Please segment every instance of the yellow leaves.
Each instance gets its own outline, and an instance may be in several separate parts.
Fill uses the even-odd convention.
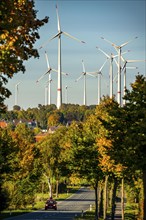
[[[4,40],[9,36],[9,32],[7,30],[3,30],[3,32],[0,36],[0,40]]]
[[[98,149],[99,151],[103,151],[103,148],[106,152],[107,150],[105,149],[110,149],[112,145],[112,141],[108,139],[105,137],[99,137],[101,138],[97,138],[96,142],[97,140],[97,144],[99,148]]]
[[[119,176],[120,176],[122,172],[126,169],[126,167],[119,163],[117,164],[114,159],[112,159],[110,155],[112,154],[112,141],[108,139],[105,137],[99,137],[101,138],[97,138],[97,142],[98,150],[100,154],[99,161],[99,163],[103,172],[113,172],[117,174]]]

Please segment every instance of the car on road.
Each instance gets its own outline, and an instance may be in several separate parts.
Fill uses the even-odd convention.
[[[51,198],[47,200],[45,204],[45,210],[52,209],[57,210],[57,202],[53,199]]]

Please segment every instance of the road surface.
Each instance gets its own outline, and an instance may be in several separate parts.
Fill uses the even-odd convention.
[[[57,203],[57,211],[51,210],[46,210],[48,211],[42,210],[37,211],[30,213],[21,215],[14,217],[7,218],[4,220],[48,220],[46,219],[53,220],[73,220],[75,216],[81,215],[84,212],[91,207],[95,203],[95,199],[94,190],[90,190],[89,188],[82,188],[79,190],[74,194],[66,200],[62,201]]]

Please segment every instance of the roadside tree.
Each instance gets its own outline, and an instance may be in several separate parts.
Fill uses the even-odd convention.
[[[146,219],[146,77],[137,74],[135,82],[131,84],[131,91],[127,90],[124,98],[126,101],[126,105],[124,106],[126,121],[127,121],[126,140],[129,156],[128,165],[132,167],[136,170],[141,170],[143,175],[143,215],[142,219]]]

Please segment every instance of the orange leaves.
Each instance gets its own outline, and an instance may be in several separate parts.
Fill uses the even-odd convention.
[[[1,29],[0,34],[0,57],[1,61],[0,66],[0,72],[4,74],[7,77],[11,78],[16,73],[21,72],[19,71],[25,72],[25,67],[23,63],[24,60],[27,60],[32,57],[38,57],[38,51],[33,47],[36,41],[39,37],[38,29],[46,23],[48,22],[48,16],[41,20],[37,19],[37,12],[34,8],[34,0],[7,0],[5,1],[1,1],[0,6]],[[4,100],[4,98],[8,97],[8,93],[6,92],[1,96],[0,94],[0,99]],[[3,77],[1,81],[2,86],[6,88],[2,85],[6,84]],[[5,89],[5,91],[9,89]]]

